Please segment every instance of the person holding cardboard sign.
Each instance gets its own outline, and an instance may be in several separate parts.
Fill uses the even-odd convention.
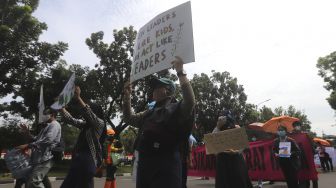
[[[279,126],[278,129],[278,135],[279,137],[274,140],[274,146],[273,151],[275,156],[278,160],[281,169],[285,178],[288,188],[299,188],[298,173],[300,166],[300,150],[295,140],[291,138],[287,137],[286,132],[287,132],[287,128],[283,126]]]
[[[252,188],[252,184],[248,175],[248,170],[246,164],[242,155],[239,151],[230,149],[226,151],[217,154],[216,159],[216,172],[215,187],[218,188]],[[241,128],[237,125],[236,125],[233,117],[229,111],[224,111],[222,115],[219,116],[216,127],[214,128],[213,133],[230,129]]]
[[[104,112],[100,105],[94,103],[86,104],[81,97],[81,91],[80,87],[76,86],[75,89],[74,96],[77,101],[78,105],[81,109],[81,114],[83,119],[77,119],[72,116],[64,107],[61,110],[62,115],[65,122],[72,125],[80,130],[80,131],[72,156],[71,166],[70,167],[68,173],[61,186],[61,188],[70,188],[77,187],[94,188],[94,177],[97,168],[101,166],[103,161],[102,156],[103,155],[102,146],[106,136],[106,127],[104,119]]]
[[[129,83],[125,84],[123,104],[123,109],[124,121],[129,124],[140,128],[136,149],[139,153],[136,183],[136,188],[179,188],[182,186],[181,163],[180,153],[179,149],[180,143],[189,137],[193,124],[193,111],[195,103],[194,93],[183,69],[183,63],[181,58],[177,57],[172,63],[177,73],[181,87],[183,99],[182,101],[175,101],[174,94],[176,89],[174,82],[166,78],[154,79],[151,84],[153,91],[153,100],[156,102],[153,108],[144,111],[136,114],[131,112],[131,105],[130,101],[131,87]]]

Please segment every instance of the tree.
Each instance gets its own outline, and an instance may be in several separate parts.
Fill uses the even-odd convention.
[[[324,87],[326,89],[331,92],[329,98],[328,96],[327,100],[332,109],[336,110],[336,51],[324,57],[320,57],[318,60],[317,65],[316,65],[319,70],[318,73],[319,76],[321,76],[326,84]]]
[[[32,14],[36,9],[38,5],[38,0],[3,0],[0,5],[2,7],[0,10],[1,19],[0,32],[0,61],[1,59],[0,68],[0,77],[1,75],[0,84],[0,96],[4,96],[16,91],[31,71],[35,71],[43,69],[45,67],[52,65],[63,53],[67,48],[67,44],[60,42],[57,44],[53,44],[37,41],[42,32],[47,29],[47,25],[38,21]]]
[[[245,125],[252,122],[250,120],[254,115],[254,105],[246,103],[247,97],[248,96],[244,93],[244,89],[242,85],[238,85],[237,79],[230,76],[230,73],[226,72],[218,72],[212,71],[211,77],[203,73],[199,75],[194,75],[191,83],[194,90],[196,101],[197,124],[198,130],[194,132],[196,137],[200,140],[203,138],[203,134],[208,133],[212,131],[216,124],[219,113],[225,110],[230,110],[235,117],[237,123],[241,125]]]
[[[297,110],[294,106],[290,105],[285,111],[282,107],[275,108],[277,109],[274,110],[279,112],[275,114],[278,116],[285,115],[287,116],[294,117],[295,117],[299,119],[302,124],[302,130],[310,132],[311,127],[311,123],[308,119],[307,115],[302,111],[301,110]],[[279,113],[280,112],[282,113]]]
[[[261,122],[265,122],[269,120],[276,115],[273,112],[271,108],[264,106],[260,109],[259,114],[260,112],[258,121]]]
[[[109,45],[103,42],[104,33],[102,31],[91,34],[90,38],[86,39],[86,43],[89,47],[101,61],[95,65],[96,69],[94,71],[90,72],[87,78],[87,84],[98,86],[96,90],[92,90],[91,98],[104,107],[107,122],[116,132],[117,137],[128,125],[121,121],[117,126],[112,121],[112,119],[120,117],[122,105],[123,86],[125,82],[129,80],[130,71],[132,62],[133,50],[136,34],[137,33],[132,26],[118,31],[114,29],[113,33],[114,39]],[[144,110],[150,96],[149,89],[149,80],[153,77],[151,76],[139,80],[134,83],[132,98],[132,104],[136,104],[133,107],[136,112]]]
[[[16,146],[26,143],[27,143],[28,138],[22,131],[21,133],[18,125],[20,124],[19,120],[14,118],[11,118],[4,122],[3,126],[0,127],[0,140],[1,138],[0,145],[0,151],[1,153],[2,149],[11,149]]]
[[[24,104],[29,102],[30,99],[23,96],[27,90],[32,89],[32,85],[36,83],[50,67],[54,66],[55,63],[67,48],[67,44],[60,42],[53,44],[39,41],[39,37],[43,31],[47,29],[47,25],[38,21],[32,14],[36,10],[39,0],[4,0],[0,2],[0,53],[0,97],[3,97],[9,94],[13,94],[13,100],[10,105],[6,104],[1,104],[1,110],[2,112],[7,110],[21,113],[24,118],[28,118],[32,113],[25,113],[32,110],[27,110]],[[14,100],[22,97],[26,102],[14,101]]]

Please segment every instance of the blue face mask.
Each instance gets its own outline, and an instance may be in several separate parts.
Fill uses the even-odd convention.
[[[287,136],[286,135],[286,131],[278,131],[277,134],[281,137]]]
[[[156,103],[156,101],[152,101],[152,102],[148,104],[148,109],[151,110],[153,109]]]

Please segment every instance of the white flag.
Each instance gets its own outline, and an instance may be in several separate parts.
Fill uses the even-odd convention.
[[[38,105],[39,111],[38,123],[42,123],[43,121],[43,116],[44,116],[43,112],[45,108],[43,93],[43,85],[42,83],[40,90],[40,100]]]
[[[69,103],[71,99],[74,95],[75,87],[75,73],[73,73],[69,80],[62,91],[58,98],[58,99],[55,103],[51,105],[51,108],[58,110],[62,108]]]

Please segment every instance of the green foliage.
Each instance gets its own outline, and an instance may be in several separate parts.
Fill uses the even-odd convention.
[[[71,126],[63,125],[62,128],[62,138],[64,139],[65,145],[65,152],[72,152],[75,145],[77,141],[78,136],[80,131],[79,129]]]
[[[118,31],[114,29],[113,34],[114,40],[109,45],[103,42],[104,33],[102,31],[91,34],[90,38],[86,39],[86,43],[89,47],[101,61],[95,65],[95,69],[90,71],[85,81],[85,86],[89,86],[89,90],[86,91],[90,94],[90,99],[94,100],[100,104],[104,109],[107,122],[116,132],[117,137],[121,133],[124,128],[128,126],[128,125],[121,121],[117,126],[111,120],[116,117],[121,113],[123,89],[124,83],[129,80],[129,77],[131,68],[134,42],[135,42],[136,32],[132,26]],[[151,93],[149,89],[149,80],[153,77],[150,76],[137,81],[133,85],[132,102],[135,112],[143,111],[146,106]],[[168,74],[165,71],[161,74]]]
[[[133,48],[136,35],[136,32],[131,25],[129,28],[125,28],[119,31],[115,30],[113,32],[114,40],[111,44],[107,44],[103,42],[103,38],[104,34],[102,31],[91,34],[90,38],[86,39],[86,43],[89,47],[96,55],[100,60],[99,64],[95,64],[96,70],[89,73],[87,80],[87,85],[93,85],[97,86],[96,90],[91,90],[93,96],[96,101],[99,101],[102,106],[103,106],[106,113],[106,117],[109,124],[115,129],[117,127],[109,120],[116,117],[121,108],[121,103],[123,88],[124,83],[129,79],[128,77],[130,73],[131,67],[131,57],[133,53]]]
[[[269,120],[273,117],[275,117],[275,115],[271,108],[264,106],[259,110],[258,114],[259,113],[258,123],[259,122],[265,122]]]
[[[281,106],[274,109],[274,112],[271,108],[264,106],[258,111],[259,115],[258,122],[265,122],[269,120],[273,117],[284,116],[296,117],[296,118],[300,119],[300,120],[302,124],[302,129],[303,131],[307,131],[309,132],[311,128],[311,123],[308,119],[307,115],[302,111],[295,108],[295,107],[291,105],[286,109],[285,109],[282,107]]]
[[[28,139],[28,137],[22,132],[20,130],[18,124],[19,126],[19,120],[15,119],[8,119],[4,125],[0,126],[0,153],[2,149],[11,149],[16,146],[27,143]]]
[[[203,73],[199,75],[194,75],[191,83],[194,90],[196,101],[197,124],[198,129],[194,133],[196,137],[200,140],[203,138],[203,134],[211,132],[215,126],[218,118],[218,114],[224,110],[230,110],[235,117],[237,124],[244,125],[251,123],[249,119],[254,116],[253,105],[246,103],[247,97],[248,96],[244,93],[244,89],[242,85],[238,85],[236,78],[231,77],[228,72],[218,72],[212,71],[212,75],[210,77]]]
[[[316,65],[319,70],[318,73],[319,76],[321,76],[326,84],[324,87],[329,91],[331,92],[330,96],[327,99],[328,102],[332,109],[336,110],[336,93],[335,95],[336,87],[336,52],[332,52],[332,53],[324,57],[320,57],[318,60],[317,65]]]
[[[128,154],[133,153],[134,149],[134,143],[136,139],[138,131],[136,128],[129,126],[128,128],[123,131],[120,135],[120,141],[122,144],[124,148],[124,151]]]
[[[3,104],[0,113],[4,111],[8,111],[13,114],[17,113],[25,118],[32,119],[32,114],[34,114],[37,103],[31,104],[37,96],[34,92],[37,91],[40,85],[40,79],[50,68],[54,67],[55,63],[67,48],[67,44],[60,42],[56,44],[45,43],[38,40],[43,31],[47,29],[47,24],[38,21],[32,14],[36,9],[38,5],[39,0],[5,0],[0,2],[0,76],[0,98],[9,94],[14,94],[13,99],[18,99],[23,98],[23,101],[19,100],[13,101],[8,104]],[[35,107],[31,109],[32,106],[36,106]]]
[[[296,117],[296,118],[300,119],[300,120],[302,124],[302,130],[305,131],[310,131],[311,127],[311,123],[308,119],[307,115],[304,112],[304,111],[299,110],[294,107],[295,106],[290,105],[286,110],[284,110],[282,114],[276,114],[279,115],[284,115],[292,117]]]

